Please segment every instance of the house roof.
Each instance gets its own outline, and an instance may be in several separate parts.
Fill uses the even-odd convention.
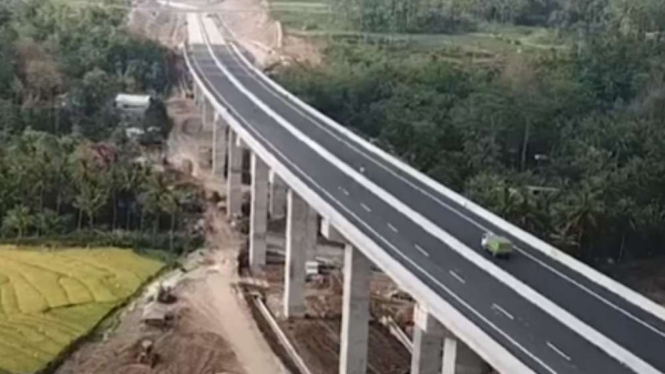
[[[122,94],[118,94],[115,99],[116,105],[130,106],[135,107],[149,107],[151,98],[149,95],[142,95]]]

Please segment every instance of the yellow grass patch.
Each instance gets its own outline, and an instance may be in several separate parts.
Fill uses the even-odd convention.
[[[134,293],[139,286],[163,267],[161,262],[140,256],[130,251],[112,248],[94,249],[72,249],[53,251],[43,251],[38,249],[9,246],[0,246],[0,371],[4,370],[14,373],[32,372],[44,366],[71,342],[93,328],[108,311]]]

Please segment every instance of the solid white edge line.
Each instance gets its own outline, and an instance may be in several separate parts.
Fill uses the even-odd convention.
[[[450,270],[449,272],[451,275],[452,276],[461,283],[464,284],[466,284],[466,280],[463,278],[458,274],[454,271]]]
[[[300,196],[319,212],[328,216],[336,227],[344,232],[346,238],[360,250],[378,266],[389,274],[398,284],[402,288],[429,307],[430,312],[450,330],[492,366],[501,372],[519,374],[536,374],[530,368],[520,361],[456,309],[427,286],[396,260],[389,255],[378,245],[364,234],[314,192],[296,176],[244,129],[223,105],[219,104],[192,67],[186,51],[184,51],[185,59],[192,75],[205,94],[229,125],[242,136],[257,154],[278,173],[283,180],[288,181],[291,188],[297,191]]]
[[[563,358],[568,361],[571,361],[571,357],[566,354],[552,343],[548,341],[547,343],[546,343],[548,347],[554,351]]]
[[[449,198],[466,209],[519,239],[553,259],[567,266],[616,295],[665,321],[665,308],[637,292],[601,273],[540,239],[507,221],[454,191],[444,186],[401,160],[370,143],[348,129],[329,118],[291,93],[268,77],[248,60],[237,48],[234,43],[229,43],[243,61],[264,81],[280,93],[290,99],[304,110],[348,137],[349,139],[410,175],[434,190]],[[609,301],[594,293],[594,295],[600,297],[603,302],[613,304]],[[226,28],[233,36],[236,41],[238,39],[230,29]],[[623,311],[620,306],[613,306]],[[628,311],[624,312],[632,316]],[[640,321],[638,317],[633,318]]]
[[[326,149],[306,136],[255,96],[236,79],[219,60],[207,39],[209,53],[232,84],[258,107],[298,139],[360,184],[417,224],[471,262],[511,288],[546,313],[558,320],[585,339],[605,352],[612,357],[623,363],[639,374],[663,374],[646,362],[607,337],[584,323],[567,311],[557,305],[471,249],[408,206],[387,192],[350,166],[342,162]]]
[[[515,318],[513,315],[508,312],[502,307],[496,303],[494,303],[493,302],[492,307],[504,315],[511,320],[514,320]]]

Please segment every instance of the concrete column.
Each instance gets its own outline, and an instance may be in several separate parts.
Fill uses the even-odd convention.
[[[194,101],[195,105],[199,106],[199,102],[201,97],[202,91],[199,85],[195,82],[194,81],[193,89]]]
[[[442,366],[442,353],[445,329],[435,318],[419,305],[414,308],[414,325],[413,348],[410,374],[440,374]]]
[[[269,213],[271,219],[280,219],[285,217],[286,211],[286,204],[287,186],[276,173],[272,172],[270,174],[270,192]]]
[[[232,218],[241,213],[242,195],[241,187],[242,165],[242,151],[237,145],[236,139],[238,134],[229,129],[228,144],[228,164],[227,187],[227,216]]]
[[[254,152],[251,156],[251,173],[252,177],[251,192],[250,217],[250,257],[249,259],[251,268],[256,269],[266,265],[266,254],[267,210],[268,188],[268,178],[269,168]]]
[[[209,130],[214,125],[213,120],[214,122],[214,109],[212,105],[206,98],[202,98],[203,102],[202,103],[202,122],[204,130]]]
[[[305,305],[304,294],[306,277],[305,268],[308,252],[313,250],[310,238],[312,216],[316,217],[314,213],[305,201],[292,190],[288,190],[287,197],[286,246],[286,265],[284,303],[284,313],[286,317],[302,317],[305,312]]]
[[[223,177],[226,165],[226,154],[228,141],[227,138],[227,133],[228,127],[221,117],[216,113],[213,126],[213,175],[219,177]]]
[[[444,339],[444,344],[442,364],[442,374],[484,374],[488,372],[490,368],[482,359],[465,344],[450,332],[447,332]]]
[[[340,364],[339,374],[366,374],[367,364],[368,336],[369,310],[369,279],[371,272],[371,263],[360,251],[349,244],[345,246],[344,275],[344,286],[341,333]]]

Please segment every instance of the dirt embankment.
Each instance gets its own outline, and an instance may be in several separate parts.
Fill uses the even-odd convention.
[[[278,64],[294,61],[318,64],[322,62],[321,46],[310,40],[288,34],[279,22],[270,17],[267,1],[255,0],[223,0],[210,7],[211,12],[218,14],[224,25],[230,29],[241,45],[251,53],[259,66],[268,67]]]

